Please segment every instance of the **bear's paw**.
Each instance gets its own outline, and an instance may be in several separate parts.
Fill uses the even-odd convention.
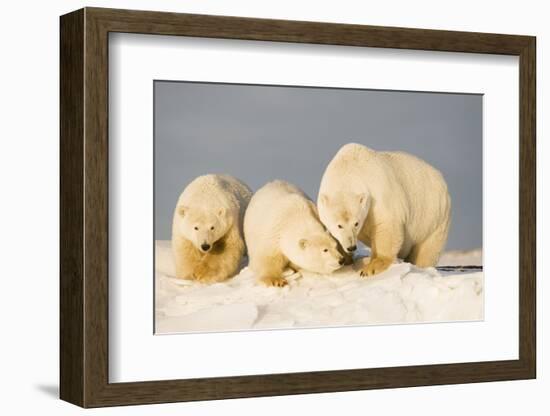
[[[209,283],[220,282],[226,279],[222,276],[221,277],[218,270],[206,261],[201,261],[195,268],[193,275],[194,280],[204,283]]]
[[[392,259],[385,257],[376,257],[372,258],[366,266],[365,265],[359,274],[363,277],[369,277],[378,274],[382,273],[390,267],[392,263]]]
[[[283,277],[265,277],[261,279],[263,283],[267,286],[278,287],[283,287],[287,285],[288,281]]]

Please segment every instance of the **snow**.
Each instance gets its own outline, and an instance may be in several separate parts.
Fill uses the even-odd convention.
[[[330,275],[319,275],[311,273],[288,273],[289,285],[283,288],[267,287],[257,281],[253,273],[248,267],[244,267],[238,275],[226,282],[207,285],[191,281],[174,278],[174,266],[169,241],[157,241],[155,253],[155,317],[156,333],[209,332],[260,329],[294,328],[425,322],[471,321],[483,319],[483,273],[481,268],[433,268],[421,269],[404,262],[394,264],[382,274],[368,278],[360,277],[358,271],[364,261],[368,261],[368,249],[361,247],[353,266],[346,266]],[[440,266],[481,266],[481,249],[465,252],[447,252],[441,257]]]

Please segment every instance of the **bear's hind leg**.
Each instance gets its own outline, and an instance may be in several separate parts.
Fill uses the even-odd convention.
[[[405,260],[421,268],[432,267],[436,266],[446,243],[449,229],[447,222],[439,227],[426,239],[420,243],[414,245],[409,255]]]

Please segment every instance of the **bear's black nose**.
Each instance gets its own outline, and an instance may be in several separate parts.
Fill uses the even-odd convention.
[[[357,249],[356,245],[354,245],[347,248],[348,253],[349,252],[352,252],[356,250]]]
[[[211,246],[209,244],[205,243],[204,242],[201,246],[201,249],[206,252],[207,251],[209,250]]]
[[[345,263],[345,259],[343,257],[341,258],[340,259],[338,263],[340,264],[338,265],[343,265]]]

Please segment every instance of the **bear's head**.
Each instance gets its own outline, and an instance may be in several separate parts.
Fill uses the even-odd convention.
[[[341,192],[334,195],[320,194],[318,201],[318,208],[320,220],[348,253],[351,253],[356,250],[357,246],[358,235],[362,228],[366,219],[368,213],[370,202],[368,194],[363,193]]]
[[[195,247],[205,253],[211,250],[215,243],[224,237],[232,226],[232,218],[227,209],[222,206],[214,210],[190,206],[177,206],[176,213],[175,232],[192,242]]]
[[[344,263],[344,259],[338,249],[337,242],[326,232],[320,227],[319,231],[305,233],[308,235],[300,237],[294,233],[283,241],[285,255],[295,265],[305,270],[321,274],[329,274],[341,267]]]

